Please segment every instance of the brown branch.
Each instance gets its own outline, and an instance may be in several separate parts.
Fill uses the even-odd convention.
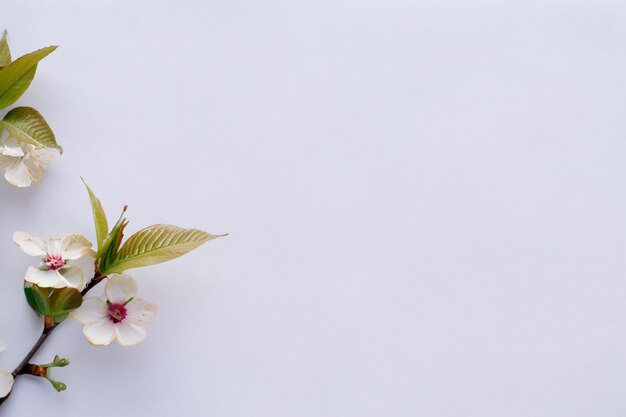
[[[26,374],[25,370],[30,363],[30,361],[32,358],[38,351],[44,343],[48,337],[53,331],[56,327],[56,325],[48,328],[44,328],[41,335],[37,341],[28,353],[12,373],[15,378],[20,375]]]

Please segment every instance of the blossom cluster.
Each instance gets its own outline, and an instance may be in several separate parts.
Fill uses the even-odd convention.
[[[226,235],[213,235],[198,229],[190,229],[168,224],[157,224],[146,227],[131,235],[124,242],[124,230],[128,223],[125,217],[126,205],[117,222],[111,227],[100,201],[85,183],[89,195],[96,233],[94,244],[81,234],[67,234],[58,238],[43,239],[31,233],[17,232],[13,233],[13,241],[25,254],[38,258],[38,262],[28,267],[23,277],[25,298],[30,307],[42,320],[43,328],[41,336],[13,372],[0,368],[0,405],[8,398],[18,377],[28,375],[47,379],[57,391],[66,390],[66,384],[51,379],[50,368],[69,366],[69,360],[55,355],[53,362],[42,364],[30,363],[52,331],[70,316],[83,325],[83,334],[91,345],[105,346],[115,342],[123,346],[137,345],[146,339],[148,326],[154,321],[158,310],[157,305],[137,297],[138,291],[137,282],[125,272],[130,269],[150,266],[177,258],[195,249],[208,241]],[[35,108],[21,106],[9,110],[0,121],[0,170],[11,185],[22,188],[41,182],[45,170],[63,150],[43,116]],[[6,30],[0,38],[0,110],[13,105],[23,94],[29,86],[40,62],[58,47],[54,46],[44,47],[13,60],[7,41]],[[88,280],[78,261],[87,257],[95,269]],[[101,282],[105,283],[103,297],[85,297],[87,293]],[[6,346],[0,342],[0,352]]]
[[[54,133],[43,116],[35,109],[31,107],[21,106],[9,110],[0,121],[0,171],[4,171],[4,177],[11,184],[18,187],[26,187],[38,183],[42,180],[44,169],[51,164],[54,157],[62,152],[62,147],[57,144]],[[26,92],[35,76],[40,61],[56,50],[57,46],[49,46],[26,54],[14,60],[7,41],[7,33],[5,30],[0,38],[0,109],[4,109],[12,105]]]
[[[85,298],[80,307],[69,315],[85,325],[83,332],[89,342],[99,346],[107,345],[116,340],[120,345],[127,346],[136,345],[145,339],[147,334],[145,327],[153,321],[157,311],[157,305],[137,298],[137,285],[132,276],[113,274],[108,276],[105,288],[106,302],[98,297]],[[92,243],[79,234],[69,234],[59,238],[50,238],[46,241],[30,233],[16,232],[13,237],[13,242],[28,255],[40,258],[40,265],[28,267],[24,280],[43,288],[74,288],[82,292],[85,286],[83,270],[73,262],[86,255],[95,257],[96,253],[92,247]]]
[[[13,242],[27,255],[38,258],[38,262],[28,267],[23,277],[26,300],[35,313],[43,318],[44,330],[41,337],[45,340],[48,334],[67,318],[71,317],[83,325],[83,333],[90,344],[97,346],[105,346],[115,342],[123,346],[135,346],[147,338],[147,328],[155,319],[158,309],[156,304],[137,297],[138,291],[137,282],[125,272],[129,269],[154,265],[179,257],[208,241],[226,235],[213,235],[197,229],[187,229],[172,225],[158,224],[141,229],[123,241],[124,230],[128,223],[125,218],[126,206],[115,226],[110,228],[100,201],[88,186],[96,231],[96,245],[80,234],[67,234],[61,237],[43,239],[31,233],[18,231],[13,234]],[[17,377],[26,373],[48,379],[59,392],[67,388],[64,383],[50,379],[49,368],[67,366],[70,360],[57,357],[50,364],[38,365],[28,362],[42,343],[38,342],[25,359],[13,372],[0,369],[0,405],[11,392],[13,383]],[[78,262],[84,258],[94,265],[93,277],[85,280],[85,274]],[[101,282],[105,282],[103,297],[84,297],[87,293]]]
[[[84,325],[83,333],[89,342],[96,346],[105,346],[115,341],[123,346],[132,346],[141,343],[147,336],[146,327],[153,322],[158,310],[158,305],[136,297],[138,290],[137,284],[131,276],[123,274],[113,274],[108,276],[104,291],[106,300],[99,297],[85,298],[79,308],[71,312],[70,316]],[[27,269],[24,280],[41,288],[72,288],[82,291],[85,287],[83,270],[73,262],[85,256],[95,257],[96,253],[92,248],[92,244],[83,236],[76,234],[69,234],[59,238],[51,238],[44,240],[30,233],[16,232],[13,237],[13,242],[28,255],[40,258],[40,264]],[[11,391],[14,380],[13,374],[8,370],[0,369],[0,398],[7,396]],[[0,352],[6,349],[6,345],[0,341]]]

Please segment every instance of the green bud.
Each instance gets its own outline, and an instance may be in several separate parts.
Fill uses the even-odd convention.
[[[46,364],[39,365],[44,368],[60,367],[64,367],[70,364],[70,360],[66,358],[62,358],[57,355],[55,355],[53,362]]]
[[[62,382],[54,380],[49,377],[44,377],[50,382],[57,392],[65,391],[67,388],[66,384],[65,384]]]

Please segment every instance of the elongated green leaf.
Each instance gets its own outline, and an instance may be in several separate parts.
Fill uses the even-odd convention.
[[[0,123],[0,127],[4,127],[8,130],[9,134],[19,141],[49,148],[56,148],[62,153],[62,147],[57,144],[54,134],[46,121],[38,111],[30,107],[17,107],[8,112]]]
[[[37,68],[37,64],[30,69],[11,86],[0,98],[0,109],[7,107],[12,104],[27,90],[35,76]],[[8,97],[9,99],[4,103],[2,97]]]
[[[226,235],[213,235],[197,229],[185,229],[177,226],[158,224],[141,230],[130,237],[124,244],[116,256],[113,262],[106,272],[111,273],[121,273],[129,269],[153,265],[173,259],[183,255],[208,241]]]
[[[6,29],[3,33],[2,37],[0,40],[0,67],[4,67],[10,64],[11,62],[11,55],[9,47],[6,39],[7,35]]]
[[[111,231],[106,238],[103,243],[101,252],[97,260],[98,271],[105,275],[109,270],[110,265],[114,262],[117,253],[121,244],[124,234],[124,230],[128,223],[128,222],[125,218],[125,213],[127,209],[127,206],[125,206],[117,222],[111,230]]]
[[[57,46],[50,46],[27,54],[15,60],[0,70],[0,108],[4,108],[14,103],[26,90],[34,77],[38,63],[57,48]]]
[[[109,231],[107,218],[101,203],[99,199],[95,195],[91,189],[81,177],[89,195],[91,203],[97,238],[98,256],[102,253],[104,240],[105,240],[107,236]]]

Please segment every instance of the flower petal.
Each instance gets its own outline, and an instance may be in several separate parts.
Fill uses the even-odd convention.
[[[30,160],[27,156],[23,158],[23,163],[27,169],[31,179],[32,183],[36,184],[40,183],[43,178],[44,170],[44,166],[37,164],[33,164],[32,160]]]
[[[27,168],[22,159],[17,161],[12,165],[5,171],[5,179],[12,185],[19,187],[26,187],[30,186],[32,182],[32,178]]]
[[[27,155],[26,160],[27,164],[38,165],[42,167],[46,167],[51,164],[55,156],[59,155],[59,150],[52,148],[36,148]]]
[[[30,266],[26,271],[25,280],[32,283],[36,284],[42,287],[51,288],[62,288],[70,286],[68,282],[58,271],[52,270],[41,270],[35,267]]]
[[[36,236],[31,233],[21,232],[18,231],[13,234],[13,242],[22,250],[28,255],[42,257],[46,255],[47,246],[44,241],[40,238]]]
[[[4,341],[0,341],[0,352],[2,352],[6,350],[7,348],[7,346],[5,342]]]
[[[87,254],[93,253],[92,244],[84,237],[80,235],[76,234],[69,234],[64,236],[61,240],[60,246],[61,254],[63,260],[73,260],[78,259]]]
[[[155,304],[142,299],[135,299],[126,305],[127,315],[125,320],[138,325],[145,326],[152,323],[156,316],[159,307]]]
[[[0,369],[0,398],[6,397],[11,391],[14,379],[10,371],[4,369]]]
[[[146,329],[136,324],[123,320],[125,321],[120,322],[115,325],[116,338],[118,343],[123,346],[131,346],[136,345],[142,342],[147,337],[147,333]]]
[[[70,316],[83,324],[87,324],[98,321],[103,318],[108,317],[108,306],[103,300],[97,297],[91,297],[84,300],[81,306],[76,310],[70,313]]]
[[[115,275],[108,278],[108,281],[105,287],[105,294],[110,302],[115,303],[124,303],[135,296],[138,290],[136,282],[131,276],[125,275]]]
[[[109,345],[114,340],[116,335],[115,326],[111,320],[107,317],[86,325],[83,329],[83,333],[91,344],[99,346]]]
[[[47,251],[48,255],[55,257],[61,257],[63,260],[61,246],[62,239],[60,238],[48,238],[47,241]]]
[[[82,268],[73,264],[68,267],[63,268],[58,271],[61,276],[66,280],[66,287],[71,287],[82,290],[84,286],[83,281],[84,274]]]
[[[0,144],[0,154],[8,156],[17,157],[22,157],[25,155],[24,150],[17,140],[15,138],[9,137]]]
[[[44,172],[44,168],[51,164],[55,155],[58,154],[58,150],[54,149],[28,147],[26,150],[26,154],[23,158],[23,161],[29,172],[33,183],[38,183],[42,180]]]

